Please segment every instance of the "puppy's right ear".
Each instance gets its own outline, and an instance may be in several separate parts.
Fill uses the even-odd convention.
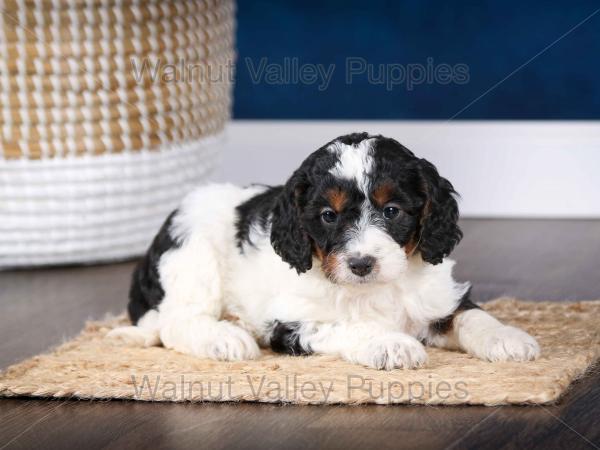
[[[276,253],[300,274],[312,268],[312,246],[310,238],[304,229],[301,222],[301,216],[305,203],[305,195],[309,185],[306,169],[301,166],[287,182],[277,200],[272,212],[271,235],[271,243]]]

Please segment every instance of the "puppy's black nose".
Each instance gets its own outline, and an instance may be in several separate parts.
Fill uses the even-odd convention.
[[[366,276],[372,271],[376,261],[374,257],[370,256],[363,256],[359,257],[355,257],[349,258],[348,263],[350,269],[355,275],[362,276]]]

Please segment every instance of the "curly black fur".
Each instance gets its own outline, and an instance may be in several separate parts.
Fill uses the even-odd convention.
[[[236,238],[238,247],[242,252],[244,244],[254,245],[250,238],[250,231],[252,226],[258,225],[263,231],[267,230],[269,216],[273,209],[275,202],[279,197],[283,190],[283,186],[269,187],[263,192],[251,198],[238,206],[236,209],[237,218],[236,223]]]
[[[397,185],[400,193],[405,195],[403,205],[410,214],[417,219],[415,225],[417,229],[414,237],[418,242],[418,248],[423,259],[432,264],[441,263],[444,257],[448,256],[463,236],[458,226],[458,206],[454,196],[457,195],[449,181],[439,175],[435,167],[429,162],[424,159],[419,159],[409,150],[394,139],[377,136],[369,136],[376,139],[374,146],[375,167],[372,176],[374,182],[390,180]],[[399,239],[400,245],[406,245],[405,239]],[[407,221],[406,226],[412,225]],[[397,235],[403,236],[402,232]]]
[[[455,197],[456,193],[451,183],[446,179],[440,176],[434,166],[426,160],[421,159],[418,166],[423,188],[427,198],[422,214],[419,247],[423,260],[432,264],[442,263],[443,258],[449,255],[462,238],[463,234],[458,225],[459,211]]]
[[[335,157],[324,146],[309,156],[293,174],[287,182],[278,198],[272,211],[271,243],[276,253],[286,262],[300,274],[310,270],[312,266],[312,242],[305,228],[305,219],[303,215],[308,198],[314,191],[323,177],[327,176],[329,169],[335,164]]]

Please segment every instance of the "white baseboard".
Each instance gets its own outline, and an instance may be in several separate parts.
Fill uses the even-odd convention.
[[[450,180],[461,195],[461,214],[467,217],[517,217],[600,218],[600,121],[468,121],[452,122],[430,121],[234,121],[229,127],[222,168],[216,177],[220,180],[243,184],[258,182],[273,184],[281,184],[308,154],[336,136],[357,131],[362,131],[394,137],[418,155],[429,160],[437,166],[441,174]]]

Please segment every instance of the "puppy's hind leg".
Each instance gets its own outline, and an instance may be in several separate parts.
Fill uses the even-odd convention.
[[[122,342],[129,346],[142,347],[160,346],[160,341],[158,321],[159,314],[157,310],[152,309],[146,312],[139,320],[136,326],[129,326],[119,327],[112,330],[106,335],[107,338]]]
[[[227,321],[221,320],[223,312],[222,297],[222,278],[223,268],[220,263],[219,253],[208,240],[200,236],[192,236],[181,247],[168,252],[162,258],[159,267],[160,277],[165,296],[159,307],[159,327],[160,339],[164,346],[183,353],[220,360],[240,360],[256,358],[260,353],[257,342],[247,331]]]
[[[505,325],[470,301],[468,292],[462,299],[455,312],[451,315],[431,325],[426,341],[430,345],[443,348],[461,350],[483,360],[492,361],[527,361],[536,359],[540,354],[540,347],[536,340],[526,332],[516,327]]]

